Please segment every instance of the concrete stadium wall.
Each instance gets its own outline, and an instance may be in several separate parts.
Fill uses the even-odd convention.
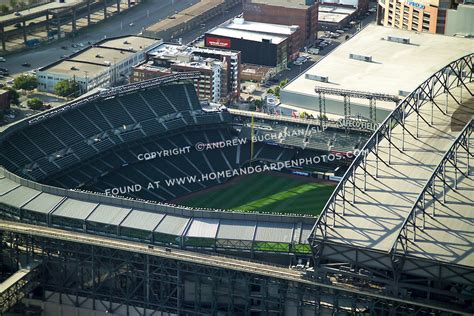
[[[160,213],[186,217],[199,218],[233,219],[236,220],[253,220],[286,223],[296,223],[309,224],[313,225],[315,221],[315,217],[311,216],[304,216],[252,213],[248,212],[244,213],[235,211],[225,210],[202,210],[173,205],[169,205],[160,203],[153,203],[130,199],[109,196],[95,192],[89,192],[70,190],[46,185],[22,178],[6,170],[0,166],[0,174],[13,181],[24,186],[40,191],[83,201],[98,203],[102,203],[110,205],[143,210]]]

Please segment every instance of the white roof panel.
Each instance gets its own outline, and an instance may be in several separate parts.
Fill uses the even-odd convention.
[[[219,225],[219,219],[207,218],[195,218],[192,222],[186,236],[189,237],[212,238],[215,238]]]
[[[53,212],[53,216],[60,216],[69,218],[85,220],[98,204],[89,202],[72,199],[68,198]]]
[[[292,239],[294,224],[292,223],[285,223],[263,222],[259,222],[257,226],[257,230],[255,238],[255,242],[256,241],[279,242],[290,243]]]
[[[121,227],[125,227],[149,231],[152,231],[158,224],[163,219],[164,215],[162,214],[143,211],[137,210],[132,210],[124,221],[121,225]]]
[[[0,195],[2,195],[16,187],[20,185],[19,184],[13,181],[6,178],[1,178],[0,181]]]
[[[39,191],[23,186],[21,186],[14,189],[3,195],[0,195],[0,203],[2,202],[11,206],[18,208],[20,207],[32,198],[39,193]]]
[[[221,220],[219,230],[217,236],[218,239],[222,239],[245,240],[253,240],[254,235],[256,226],[256,224],[254,221],[232,220]]]
[[[167,215],[158,226],[155,231],[155,232],[160,233],[179,236],[182,234],[186,226],[190,219],[185,217],[181,217],[169,215]]]
[[[23,209],[40,213],[48,214],[62,199],[61,196],[51,194],[43,192],[25,205],[24,204]]]
[[[131,209],[127,208],[123,208],[114,206],[101,204],[94,211],[88,218],[87,221],[95,222],[100,223],[112,225],[119,225],[131,210]]]

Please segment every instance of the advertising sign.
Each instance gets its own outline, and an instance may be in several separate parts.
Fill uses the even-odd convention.
[[[211,46],[221,48],[230,48],[231,44],[231,43],[230,39],[213,37],[207,37],[206,40],[206,46]]]

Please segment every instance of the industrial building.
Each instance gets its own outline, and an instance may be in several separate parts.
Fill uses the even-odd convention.
[[[184,10],[160,21],[148,27],[143,31],[143,35],[158,39],[168,40],[177,39],[186,32],[199,28],[209,20],[240,4],[240,0],[202,0]]]
[[[319,5],[319,12],[318,16],[319,24],[320,28],[326,30],[334,30],[339,29],[347,25],[358,11],[355,7],[344,6],[326,5]]]
[[[385,26],[389,26],[402,29],[414,31],[450,35],[465,36],[469,37],[474,35],[474,3],[467,1],[463,1],[445,0],[447,1],[433,0],[405,1],[397,0],[379,0],[378,21]]]
[[[273,23],[287,25],[298,25],[300,28],[306,44],[313,43],[317,36],[318,24],[318,3],[313,0],[245,0],[243,6],[243,17],[245,20],[265,23]]]
[[[283,107],[313,111],[315,116],[321,113],[338,117],[343,116],[361,116],[381,122],[396,106],[396,99],[401,100],[421,82],[450,61],[472,52],[474,47],[474,42],[469,39],[443,36],[432,34],[409,32],[402,30],[373,25],[369,25],[349,40],[339,46],[327,56],[292,81],[281,90],[281,102]],[[366,93],[367,97],[352,97]],[[315,92],[316,87],[322,92]],[[436,52],[431,55],[427,52]]]
[[[226,49],[241,51],[242,63],[268,66],[273,68],[277,71],[281,71],[287,67],[287,63],[298,57],[299,51],[304,45],[304,40],[300,28],[296,25],[292,26],[246,21],[240,18],[237,18],[208,31],[205,35],[205,46]]]
[[[142,61],[145,57],[145,53],[158,45],[162,42],[150,38],[135,36],[122,36],[101,41],[62,60],[57,61],[39,69],[36,74],[39,84],[38,88],[43,91],[55,92],[54,87],[57,82],[63,80],[74,80],[80,84],[82,93],[99,87],[104,88],[112,86],[118,82],[126,79],[131,72],[132,67]]]
[[[199,78],[194,80],[194,84],[197,92],[200,99],[206,99],[212,102],[226,102],[237,99],[240,95],[240,77],[241,71],[240,56],[240,52],[222,49],[193,47],[170,43],[163,43],[147,53],[147,60],[138,65],[133,68],[132,82],[136,82],[171,74],[175,73],[184,72],[196,71],[200,73]]]

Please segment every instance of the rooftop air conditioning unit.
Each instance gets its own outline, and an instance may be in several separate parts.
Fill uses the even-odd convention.
[[[326,76],[315,75],[306,73],[305,76],[306,79],[322,82],[328,83],[329,81],[328,77]]]
[[[388,36],[387,39],[389,41],[399,43],[406,44],[410,44],[410,38],[406,37],[392,36]]]
[[[372,56],[368,56],[356,54],[351,54],[353,53],[349,54],[349,58],[351,59],[363,61],[368,62],[372,62]]]

